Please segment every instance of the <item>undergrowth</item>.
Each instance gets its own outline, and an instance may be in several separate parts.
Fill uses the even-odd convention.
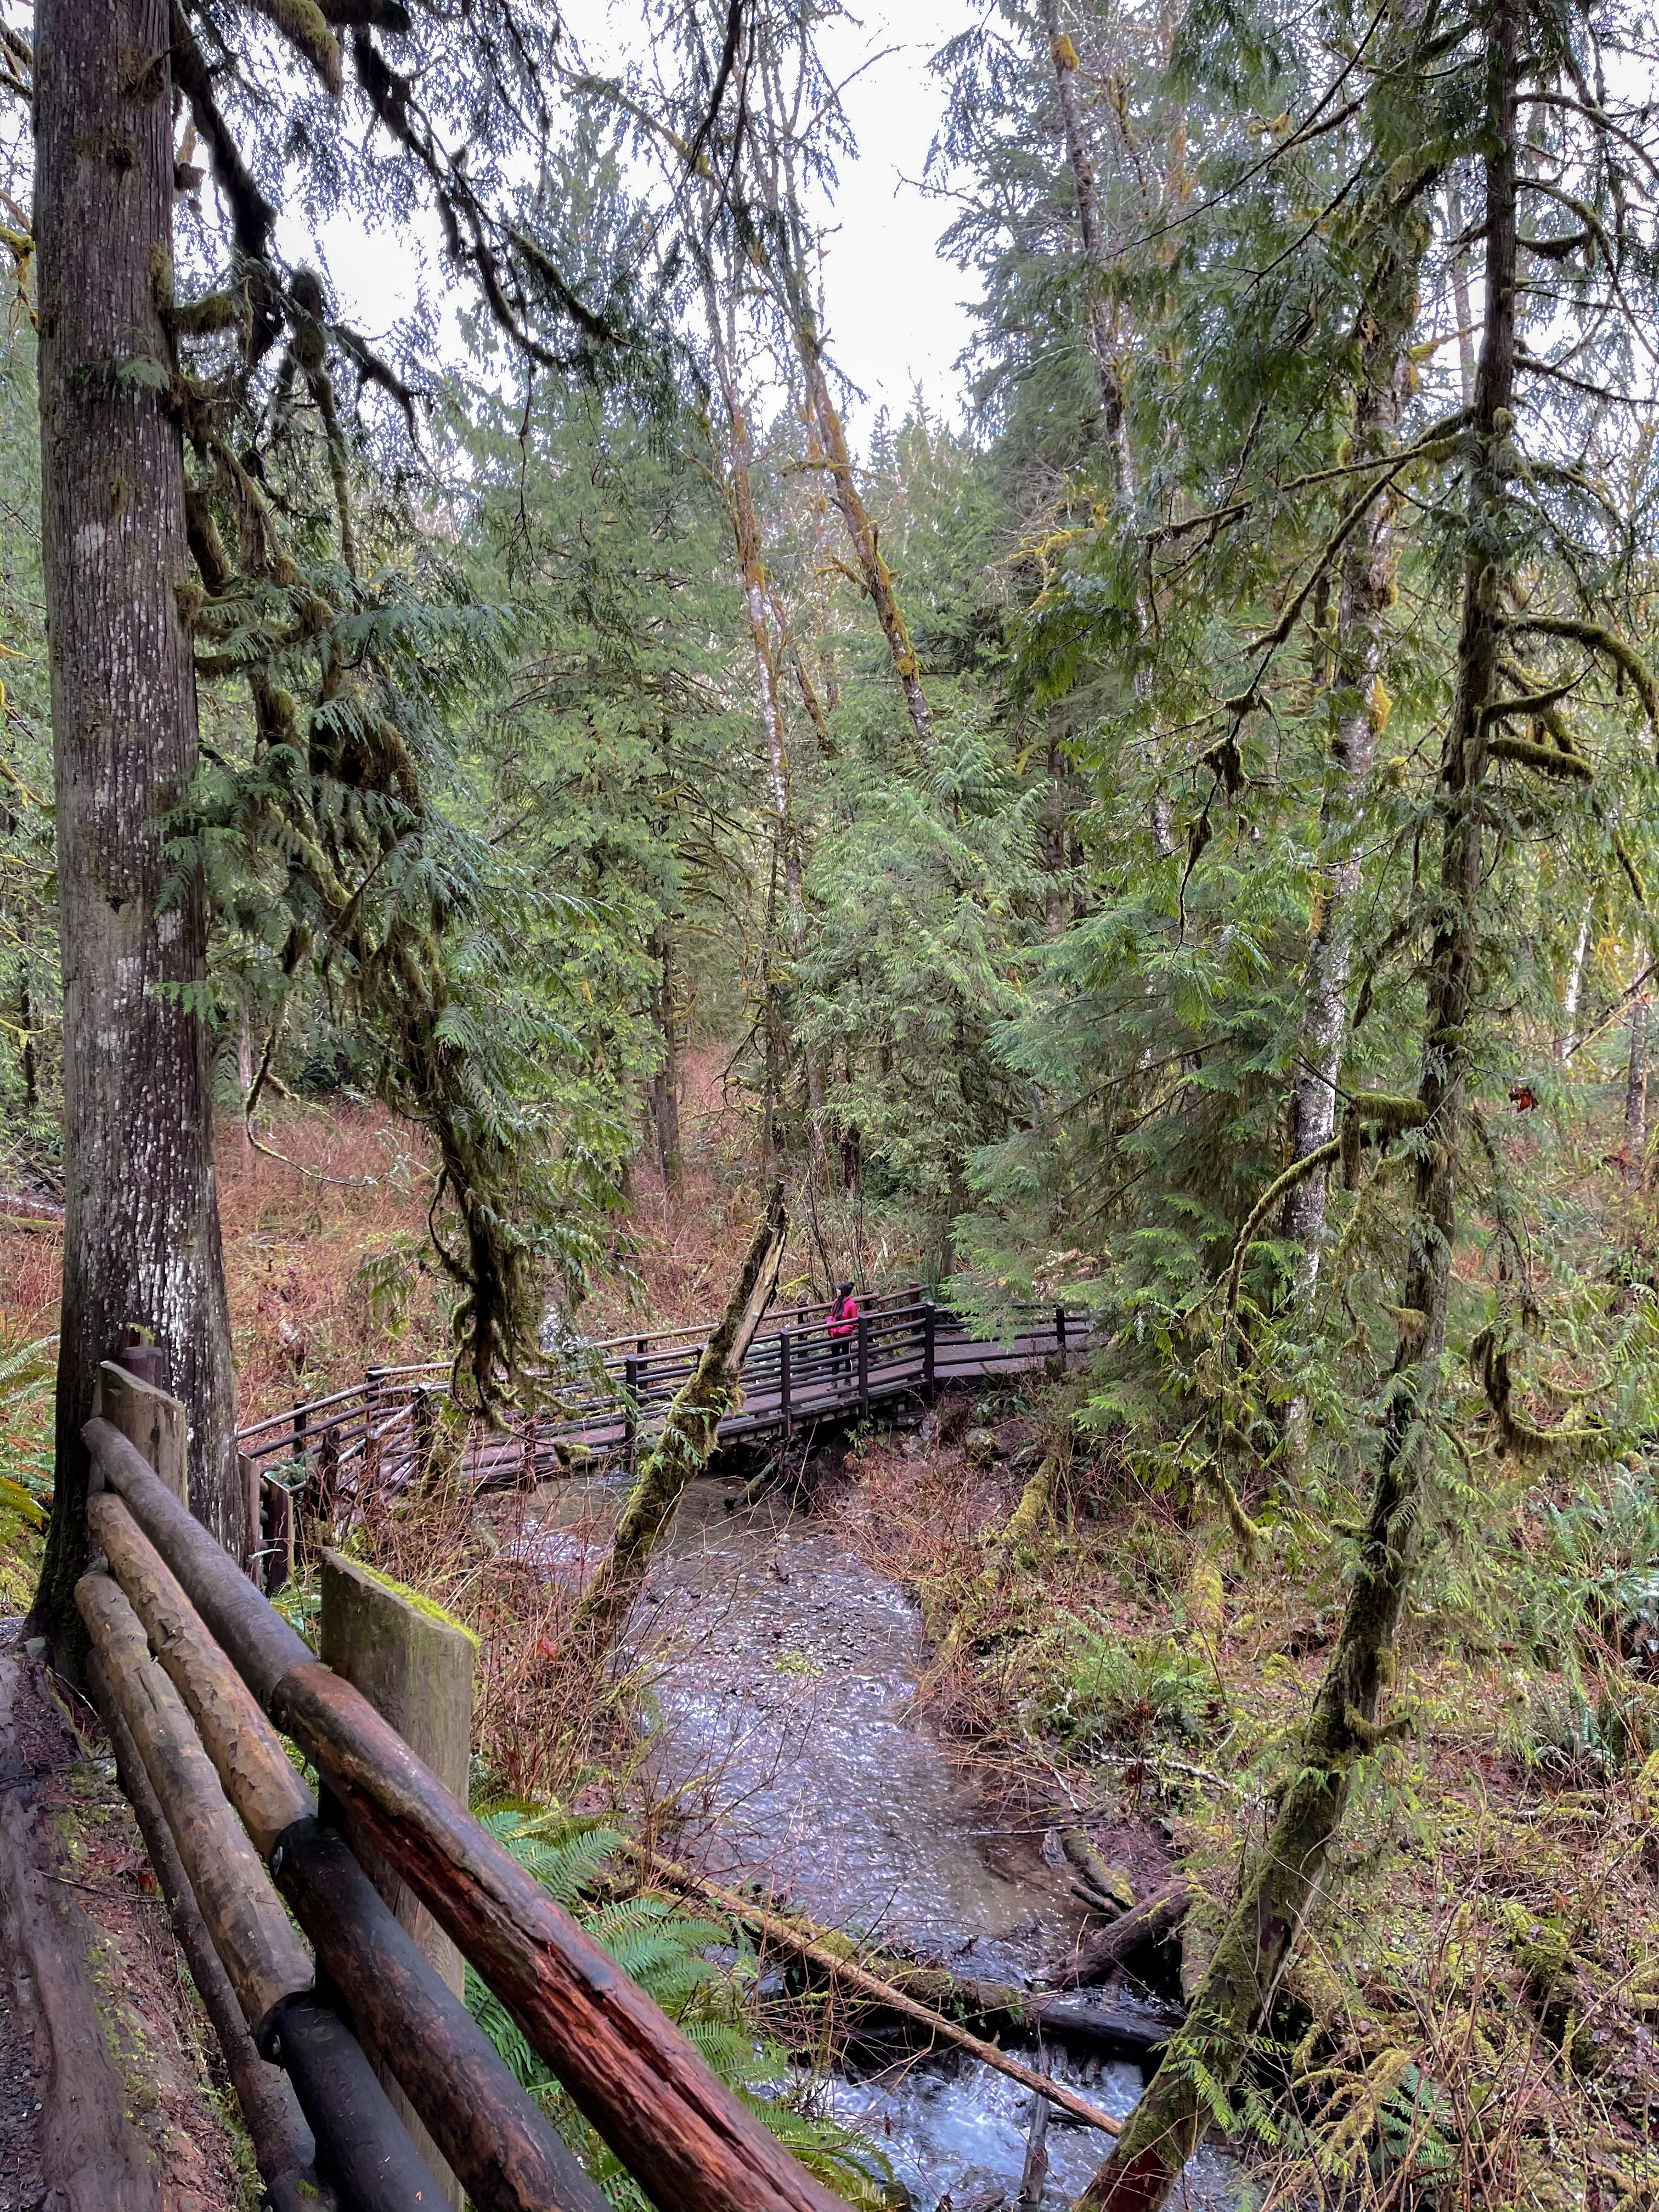
[[[757,1963],[742,1929],[693,1914],[677,1900],[652,1893],[617,1895],[610,1881],[611,1863],[623,1838],[595,1820],[521,1803],[484,1809],[483,1820],[497,1841],[576,1918],[603,1950],[673,2021],[720,2079],[793,2155],[849,2203],[872,2210],[900,2203],[874,2146],[809,2112],[810,2083],[795,2085],[789,2052],[757,2019]],[[497,1999],[469,1968],[466,2001],[499,2052],[616,2205],[628,2212],[651,2212],[649,2199],[580,2113]]]

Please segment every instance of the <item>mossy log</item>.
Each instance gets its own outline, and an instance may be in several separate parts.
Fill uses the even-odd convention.
[[[714,1450],[720,1421],[733,1405],[742,1363],[775,1289],[788,1231],[781,1185],[775,1184],[757,1226],[722,1317],[707,1341],[695,1372],[671,1404],[660,1437],[642,1464],[621,1515],[610,1553],[575,1612],[565,1648],[596,1668],[605,1661],[643,1583],[655,1549],[671,1527],[682,1498]]]
[[[1048,1510],[1061,1465],[1057,1455],[1046,1455],[1028,1479],[1017,1504],[1002,1527],[986,1544],[981,1568],[939,1645],[933,1671],[941,1673],[952,1664],[1001,1588],[1011,1563],[1031,1544]]]
[[[1098,1981],[1143,1945],[1158,1942],[1173,1933],[1184,1918],[1192,1893],[1185,1879],[1178,1879],[1140,1901],[1106,1927],[1088,1937],[1057,1981],[1060,1989],[1079,1988]]]
[[[203,1918],[257,2045],[267,2024],[285,2001],[313,1989],[313,1966],[222,1788],[178,1692],[162,1668],[149,1657],[143,1626],[117,1584],[106,1573],[84,1575],[76,1588],[76,1602],[116,1704],[129,1729],[162,1809]]]
[[[262,1856],[268,1856],[277,1838],[294,1821],[314,1812],[314,1802],[276,1735],[234,1668],[214,1643],[198,1613],[118,1495],[104,1491],[88,1499],[88,1526],[94,1542],[102,1548],[159,1661],[187,1707],[222,1784]]]

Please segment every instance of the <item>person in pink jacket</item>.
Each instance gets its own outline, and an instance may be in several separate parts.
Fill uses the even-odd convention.
[[[860,1310],[851,1280],[837,1285],[836,1296],[830,1309],[828,1332],[831,1345],[830,1372],[832,1382],[840,1376],[851,1376],[851,1341],[856,1329]]]

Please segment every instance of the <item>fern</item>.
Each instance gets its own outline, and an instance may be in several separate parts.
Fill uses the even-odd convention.
[[[0,1613],[21,1613],[29,1603],[38,1574],[40,1544],[52,1498],[52,1404],[56,1370],[55,1337],[0,1339]]]
[[[754,1960],[739,1933],[651,1893],[599,1900],[611,1861],[623,1840],[617,1832],[588,1818],[507,1802],[482,1810],[480,1819],[495,1840],[583,1925],[587,1933],[675,2023],[717,2076],[801,2163],[850,2203],[876,2211],[897,2201],[883,2158],[860,2137],[813,2117],[787,2087],[793,2072],[787,2052],[775,2039],[757,2031],[745,2009],[755,1980]],[[538,2100],[614,2203],[629,2212],[650,2212],[649,2201],[570,2101],[501,2002],[469,1967],[468,2006],[515,2077]]]

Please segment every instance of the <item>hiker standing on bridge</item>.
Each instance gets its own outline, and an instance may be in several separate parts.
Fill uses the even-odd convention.
[[[836,1377],[851,1376],[851,1340],[856,1330],[860,1310],[851,1280],[840,1283],[829,1314],[828,1334],[831,1342],[830,1375],[833,1384]]]

